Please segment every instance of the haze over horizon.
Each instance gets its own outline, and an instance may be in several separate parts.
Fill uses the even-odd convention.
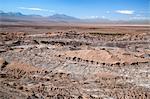
[[[34,14],[38,15],[47,16],[52,15],[57,13],[60,14],[64,14],[75,17],[83,19],[89,18],[93,19],[94,18],[100,18],[114,20],[122,20],[141,19],[150,19],[150,9],[149,4],[150,6],[150,1],[148,0],[124,0],[126,1],[118,0],[11,0],[13,1],[7,0],[0,0],[1,4],[0,5],[0,10],[8,12],[20,12],[24,14]]]

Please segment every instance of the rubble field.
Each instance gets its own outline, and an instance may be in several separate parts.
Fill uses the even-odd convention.
[[[35,26],[30,27],[22,26],[0,26],[0,99],[150,99],[150,26],[99,26],[95,27],[85,26],[76,26],[78,27],[72,26],[53,26],[45,27]]]

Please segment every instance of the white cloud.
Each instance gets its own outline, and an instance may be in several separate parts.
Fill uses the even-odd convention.
[[[150,18],[148,17],[140,16],[136,16],[131,18],[131,19],[135,19],[142,20],[140,19],[146,20],[150,20]]]
[[[100,17],[96,16],[90,16],[89,18],[93,19],[98,18]]]
[[[100,18],[105,19],[107,17],[105,16],[87,16],[83,18],[92,19],[99,19]]]
[[[130,15],[134,14],[134,11],[132,10],[117,10],[116,13],[125,14]]]
[[[43,9],[39,8],[29,7],[17,7],[20,9],[26,10],[39,11],[43,11],[52,12],[56,12],[53,10]]]
[[[107,14],[111,13],[109,12],[111,11],[106,11]]]
[[[107,17],[103,16],[101,17],[104,19]]]

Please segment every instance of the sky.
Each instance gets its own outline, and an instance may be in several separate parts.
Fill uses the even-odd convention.
[[[20,12],[24,14],[35,14],[39,15],[46,16],[52,15],[57,13],[60,14],[64,14],[75,17],[84,19],[89,18],[101,18],[115,20],[120,20],[139,19],[145,19],[150,18],[150,0],[0,0],[0,10],[4,11],[5,12]]]

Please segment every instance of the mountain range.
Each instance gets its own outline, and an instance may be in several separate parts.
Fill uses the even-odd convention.
[[[117,20],[117,21],[101,18],[84,19],[82,19],[70,16],[63,14],[56,14],[49,16],[45,17],[40,15],[26,15],[19,12],[5,12],[0,10],[0,22],[53,22],[68,23],[73,23],[71,22],[80,23],[98,23],[102,24],[106,23],[109,24],[107,23],[122,24],[150,24],[150,20],[137,20],[139,19],[135,20],[127,20],[129,21],[123,20]]]

